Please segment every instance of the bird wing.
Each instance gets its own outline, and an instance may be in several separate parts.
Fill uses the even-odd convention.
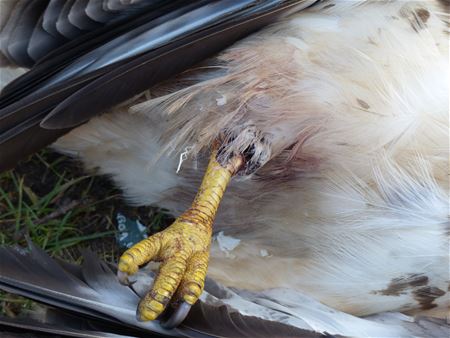
[[[87,250],[84,254],[84,262],[81,267],[64,262],[58,262],[51,258],[42,250],[31,244],[29,250],[14,248],[0,248],[2,263],[0,267],[0,289],[27,297],[51,306],[70,311],[78,316],[86,316],[95,323],[84,327],[90,331],[102,329],[105,334],[116,334],[118,329],[110,325],[119,322],[130,329],[125,334],[132,335],[144,332],[151,332],[170,337],[275,337],[273,336],[316,338],[327,336],[310,329],[301,329],[287,324],[243,314],[220,301],[218,293],[224,293],[215,283],[211,284],[207,287],[211,292],[206,291],[205,299],[194,306],[183,324],[176,329],[168,330],[161,327],[158,321],[150,322],[141,322],[136,319],[135,313],[140,297],[148,289],[152,277],[148,274],[140,273],[132,287],[123,286],[118,281],[110,267]],[[75,327],[67,325],[61,325],[56,328],[41,321],[21,318],[17,321],[0,317],[0,325],[9,326],[48,332],[46,326],[52,327],[60,332],[67,331],[78,334],[81,329],[79,325]],[[62,319],[53,322],[65,323]]]
[[[448,336],[450,325],[444,320],[423,317],[413,318],[400,313],[382,313],[364,318],[360,318],[332,309],[297,291],[284,289],[274,289],[255,292],[234,288],[227,288],[207,278],[204,293],[199,301],[194,305],[185,321],[176,329],[166,330],[160,326],[159,321],[149,322],[140,322],[136,320],[135,313],[139,300],[147,291],[153,280],[152,273],[139,272],[131,287],[121,285],[115,277],[114,268],[99,259],[90,251],[84,252],[84,264],[80,266],[52,259],[42,250],[31,244],[28,250],[15,247],[0,247],[0,255],[2,262],[0,269],[0,289],[9,292],[21,295],[51,306],[70,312],[51,312],[51,316],[45,316],[45,321],[36,316],[14,319],[0,317],[0,325],[34,331],[55,333],[52,329],[63,335],[86,337],[95,332],[100,332],[105,336],[119,334],[127,336],[138,336],[150,332],[163,336],[200,338],[207,337],[312,337],[340,337],[344,336],[359,337],[439,337]],[[66,321],[73,322],[69,316],[76,316],[83,325],[66,325]]]
[[[0,171],[13,167],[21,158],[36,151],[83,122],[115,105],[184,70],[228,46],[237,40],[293,11],[297,11],[313,4],[317,0],[244,0],[222,1],[204,0],[192,2],[178,1],[138,1],[128,2],[104,0],[101,7],[98,1],[76,0],[62,2],[58,0],[47,1],[41,0],[23,1],[19,0],[13,9],[0,37],[4,47],[1,51],[10,61],[22,66],[34,66],[29,71],[5,87],[0,96]]]
[[[67,336],[71,337],[92,338],[120,338],[137,337],[142,336],[142,332],[125,327],[108,323],[90,318],[84,318],[78,315],[72,314],[63,310],[53,308],[45,306],[39,306],[38,310],[34,311],[28,311],[24,310],[18,317],[12,318],[4,316],[0,316],[0,335],[3,337],[42,337],[41,333],[46,333],[56,337]],[[165,337],[153,333],[152,338]],[[31,333],[37,333],[33,336]],[[12,335],[13,331],[16,335]]]
[[[140,0],[123,2],[115,6],[110,6],[111,1],[95,0],[20,0],[2,2],[2,11],[9,14],[0,37],[2,43],[0,47],[2,54],[8,58],[10,62],[23,67],[31,67],[52,51],[70,41],[100,28],[114,29],[129,20],[133,20],[142,13],[161,10],[165,6],[168,11],[167,2],[160,0]],[[170,3],[170,8],[174,8],[175,1]]]

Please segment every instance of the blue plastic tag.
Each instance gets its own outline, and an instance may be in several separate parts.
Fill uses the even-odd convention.
[[[147,234],[147,227],[145,226],[137,220],[133,220],[127,217],[119,212],[116,216],[117,227],[118,231],[116,235],[116,240],[119,246],[123,248],[129,248],[140,241],[148,237]]]

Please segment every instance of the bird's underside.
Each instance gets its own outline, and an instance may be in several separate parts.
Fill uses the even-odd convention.
[[[148,239],[126,252],[119,263],[119,275],[123,278],[151,259],[163,262],[155,285],[139,306],[141,319],[155,319],[170,302],[194,303],[202,291],[209,256],[208,276],[228,287],[251,293],[270,294],[271,289],[283,289],[284,296],[276,295],[268,307],[277,307],[299,291],[337,310],[360,316],[392,311],[445,316],[449,309],[448,130],[448,8],[440,1],[407,2],[347,1],[325,1],[314,5],[242,40],[219,54],[157,85],[67,133],[53,145],[57,150],[81,159],[86,167],[112,177],[132,204],[164,206],[180,217],[166,231]],[[70,92],[69,100],[55,108],[61,98],[52,94],[50,108],[45,105],[42,130],[50,126],[59,135],[91,117],[90,104],[97,113],[110,105],[92,103],[97,99]],[[30,102],[42,108],[33,96],[33,88],[19,78],[0,96],[0,118],[10,124],[0,131],[0,148],[19,126]],[[93,78],[81,83],[80,91],[96,90]],[[26,76],[34,84],[39,75],[39,64]],[[5,151],[2,160],[15,162],[19,157]],[[229,184],[212,230],[212,224],[222,194]],[[358,329],[348,331],[336,329],[333,333],[362,335]],[[17,150],[28,146],[19,139]],[[206,175],[195,200],[196,193],[206,170]],[[51,64],[52,58],[42,60]]]

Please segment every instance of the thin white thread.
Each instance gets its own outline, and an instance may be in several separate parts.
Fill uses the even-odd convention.
[[[180,156],[178,166],[176,171],[177,175],[180,171],[182,166],[182,164],[188,157],[189,152],[191,151],[193,147],[191,146],[187,146],[189,147],[186,147],[184,152],[180,154]]]

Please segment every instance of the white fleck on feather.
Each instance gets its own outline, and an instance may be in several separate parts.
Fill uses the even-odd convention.
[[[215,237],[214,235],[214,239],[217,243],[221,251],[223,251],[226,255],[226,256],[230,258],[234,258],[234,256],[230,253],[239,245],[240,241],[241,240],[232,237],[230,236],[226,236],[223,231],[220,231]]]

